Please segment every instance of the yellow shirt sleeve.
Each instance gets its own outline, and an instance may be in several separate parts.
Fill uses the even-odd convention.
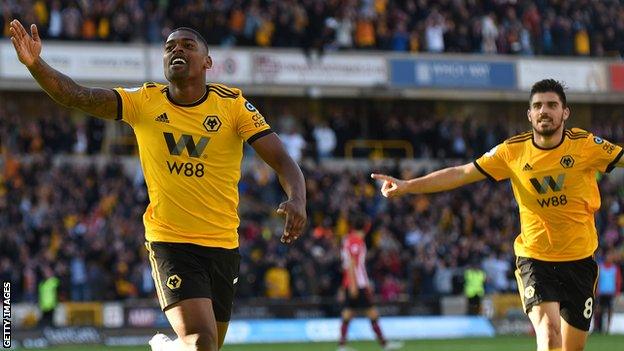
[[[233,115],[237,132],[239,136],[250,144],[254,141],[263,136],[269,134],[271,130],[270,126],[260,112],[249,102],[241,95],[236,100],[232,109],[235,115]]]
[[[501,143],[493,148],[475,161],[474,164],[478,170],[492,180],[498,181],[509,178],[512,174],[507,161],[508,149],[505,143]]]
[[[139,119],[143,103],[146,99],[146,87],[144,84],[143,86],[134,88],[127,88],[117,87],[112,90],[117,94],[119,106],[118,107],[118,113],[117,120],[122,120],[128,123],[129,125],[134,126]]]
[[[589,166],[601,172],[606,173],[612,171],[624,152],[621,147],[597,136],[591,135],[587,138],[587,142],[583,150],[585,157],[583,158],[589,160]]]

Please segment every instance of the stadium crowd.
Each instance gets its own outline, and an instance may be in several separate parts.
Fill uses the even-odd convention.
[[[190,26],[199,30],[212,46],[302,47],[307,50],[365,49],[437,53],[450,52],[501,54],[585,56],[620,56],[624,51],[624,21],[621,15],[623,9],[620,1],[612,0],[595,1],[521,0],[500,1],[496,0],[412,0],[402,1],[392,0],[306,1],[217,0],[213,1],[189,0],[97,0],[89,1],[67,0],[1,0],[0,5],[0,35],[8,36],[8,22],[15,17],[26,23],[37,23],[44,38],[64,40],[89,40],[160,43],[173,27]]]
[[[413,296],[436,296],[461,293],[461,275],[467,266],[479,263],[489,277],[486,288],[488,292],[514,290],[512,242],[519,229],[516,206],[509,185],[482,182],[449,193],[408,197],[390,201],[380,196],[376,185],[368,176],[373,169],[354,171],[336,170],[319,166],[304,166],[308,196],[309,225],[305,237],[290,248],[278,243],[283,221],[273,212],[283,195],[273,172],[261,161],[252,159],[240,182],[241,202],[240,248],[243,258],[238,296],[242,298],[257,297],[287,298],[292,297],[334,297],[340,283],[340,240],[349,230],[350,215],[363,212],[370,220],[367,241],[370,252],[367,263],[375,286],[375,293],[382,301],[394,301]],[[86,164],[53,164],[53,154],[98,152],[101,144],[101,126],[95,122],[73,123],[70,119],[52,115],[40,120],[21,119],[7,109],[0,108],[0,132],[4,168],[0,180],[0,277],[14,282],[15,301],[37,301],[37,284],[49,267],[60,280],[60,300],[104,300],[154,296],[154,289],[145,249],[141,217],[147,203],[147,196],[141,175],[128,172],[113,158],[102,167]],[[397,117],[397,130],[406,131],[411,124],[427,129],[433,140],[449,135],[450,140],[461,139],[469,152],[457,153],[435,145],[454,145],[460,142],[431,144],[419,133],[399,136],[418,145],[429,144],[430,155],[469,159],[492,146],[477,133],[471,137],[471,130],[494,130],[492,125],[444,120],[431,124],[414,119]],[[609,176],[601,179],[602,207],[597,217],[601,248],[598,257],[606,250],[614,249],[624,256],[624,186],[615,184]],[[621,119],[610,133],[601,135],[621,144],[623,127]],[[405,177],[415,176],[408,170],[374,169]],[[507,129],[501,127],[493,137],[494,143],[507,137]],[[308,145],[302,149],[302,158],[315,155]],[[300,139],[312,138],[314,133],[301,132]],[[397,138],[396,135],[380,133],[377,137]],[[596,125],[607,133],[607,123]]]

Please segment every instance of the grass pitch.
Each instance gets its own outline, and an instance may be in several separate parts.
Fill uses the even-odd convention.
[[[414,340],[406,341],[402,350],[409,351],[497,351],[503,350],[508,351],[528,351],[536,349],[533,337],[523,336],[500,336],[492,338],[476,338],[432,340]],[[227,345],[220,351],[336,351],[336,343],[290,343],[288,344],[262,344],[240,345]],[[624,335],[609,336],[599,335],[590,335],[585,351],[611,351],[620,350],[624,344]],[[146,346],[128,347],[96,346],[74,346],[49,348],[44,350],[57,351],[76,351],[80,350],[99,351],[148,351],[150,347]],[[353,342],[348,345],[357,351],[380,351],[381,349],[376,342]]]

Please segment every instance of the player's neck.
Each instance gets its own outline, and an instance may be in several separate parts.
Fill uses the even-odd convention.
[[[533,138],[534,144],[543,149],[548,149],[553,148],[557,146],[561,143],[563,137],[564,129],[562,125],[555,133],[549,136],[542,135],[534,131],[533,134]]]
[[[195,103],[204,97],[207,88],[205,83],[201,84],[188,84],[184,85],[171,83],[169,85],[169,93],[171,98],[178,104],[186,105]]]

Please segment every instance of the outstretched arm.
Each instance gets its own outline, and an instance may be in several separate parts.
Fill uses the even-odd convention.
[[[301,234],[304,228],[306,221],[306,197],[304,177],[299,167],[288,154],[277,135],[272,133],[258,139],[251,144],[254,149],[265,162],[275,170],[278,175],[280,182],[289,199],[279,205],[277,212],[286,216],[284,234],[281,239],[284,243],[290,243],[298,238]]]
[[[90,88],[79,85],[70,78],[49,66],[40,56],[42,45],[36,25],[31,25],[31,36],[18,20],[13,20],[10,24],[11,40],[21,63],[25,65],[38,83],[49,96],[58,103],[65,106],[78,109],[88,114],[102,118],[109,119],[117,119],[118,99],[112,90],[100,88]]]
[[[487,177],[477,169],[473,163],[469,163],[464,165],[442,169],[421,177],[408,180],[401,180],[382,174],[371,174],[371,177],[378,180],[383,180],[381,191],[384,197],[392,197],[401,196],[410,193],[428,193],[439,192],[453,189],[474,182],[485,179]]]

